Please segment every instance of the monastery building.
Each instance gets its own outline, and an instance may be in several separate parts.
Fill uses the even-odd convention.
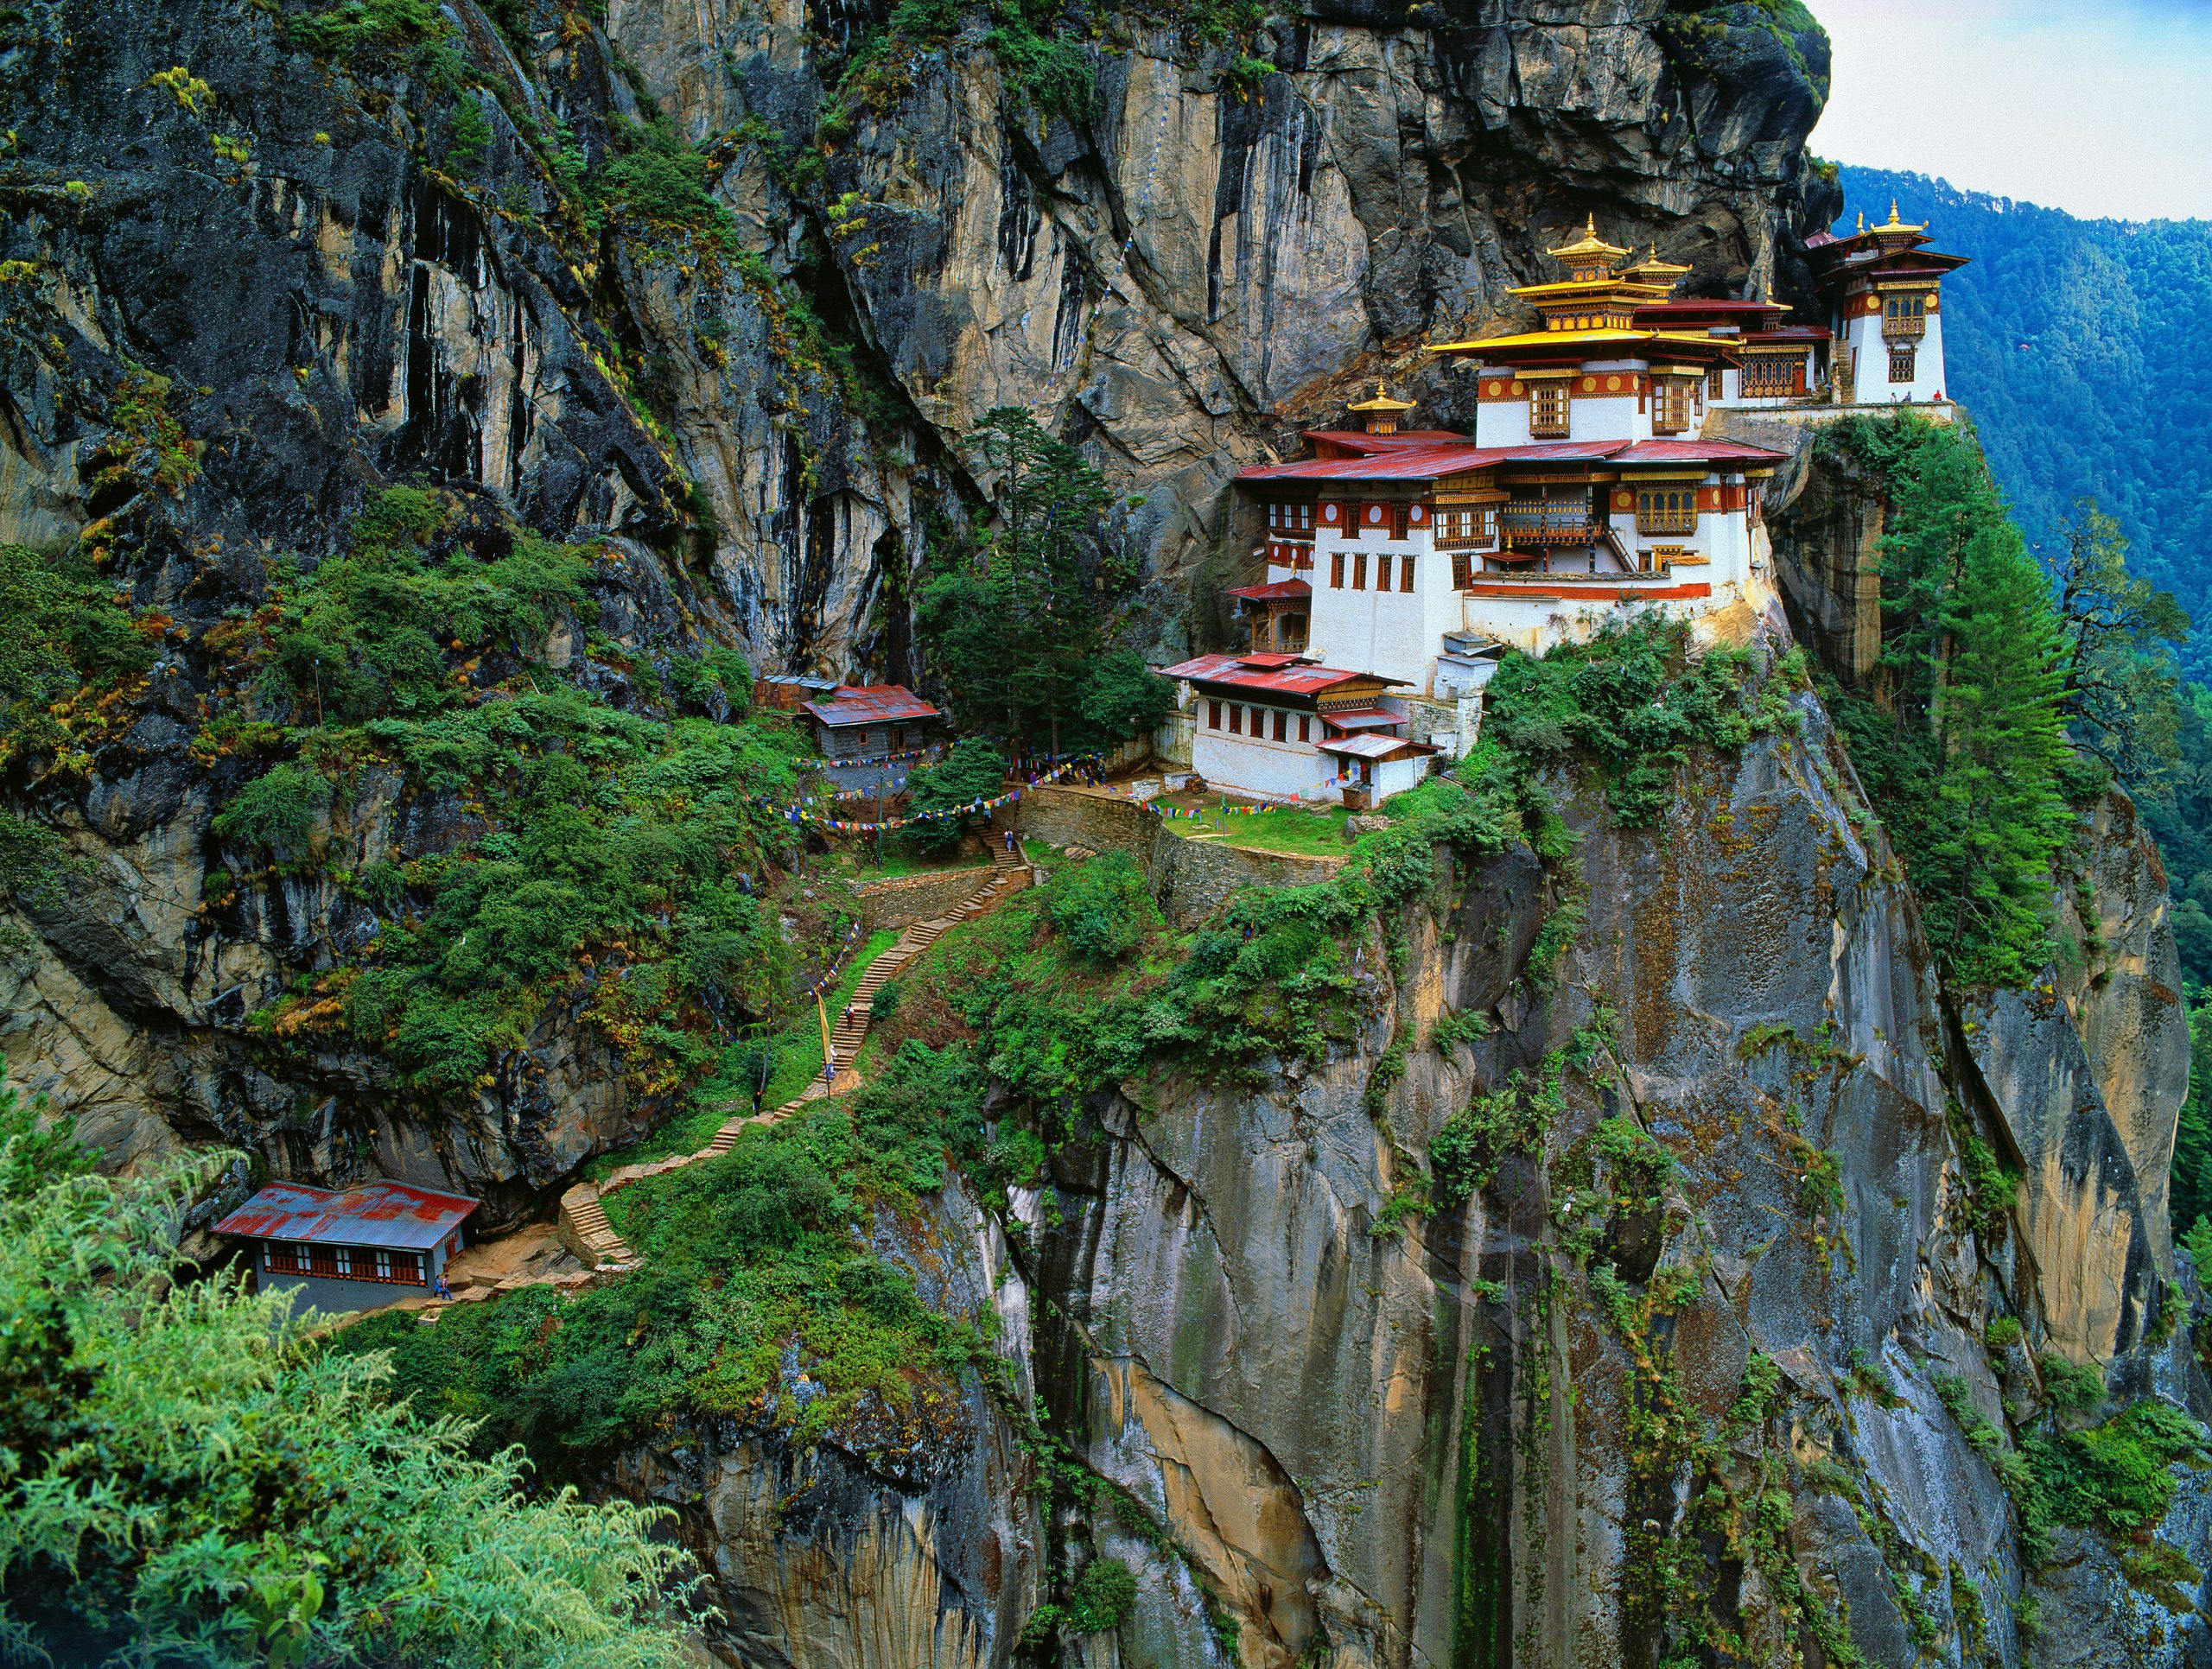
[[[1231,591],[1249,646],[1160,670],[1177,682],[1195,771],[1211,785],[1255,795],[1372,803],[1418,782],[1434,759],[1471,746],[1483,687],[1506,647],[1535,654],[1641,608],[1685,617],[1770,597],[1770,556],[1757,495],[1785,454],[1713,433],[1707,421],[1733,409],[1845,404],[1936,400],[1943,384],[1936,285],[1961,260],[1925,251],[1923,228],[1891,224],[1843,239],[1814,240],[1813,253],[1831,325],[1796,325],[1774,301],[1675,298],[1686,269],[1604,242],[1593,230],[1550,252],[1567,276],[1513,290],[1540,314],[1542,328],[1433,346],[1475,379],[1476,434],[1401,427],[1412,403],[1376,392],[1349,408],[1360,426],[1306,431],[1308,458],[1243,470],[1236,479],[1264,516],[1263,572]]]

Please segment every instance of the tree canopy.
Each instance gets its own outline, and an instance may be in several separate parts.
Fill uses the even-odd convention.
[[[950,548],[946,562],[923,583],[918,620],[930,659],[963,731],[1001,734],[1020,745],[1064,750],[1118,741],[1160,714],[1160,700],[1141,693],[1141,662],[1126,650],[1109,652],[1116,607],[1135,589],[1138,570],[1113,538],[1109,514],[1116,501],[1103,478],[1074,447],[1043,431],[1026,408],[992,409],[968,438],[985,478],[994,482],[990,530],[977,543]]]
[[[130,1182],[92,1174],[88,1155],[0,1090],[0,1654],[149,1664],[315,1666],[378,1661],[466,1666],[653,1666],[677,1663],[692,1610],[679,1549],[650,1534],[664,1509],[582,1502],[572,1489],[534,1494],[520,1450],[472,1457],[466,1424],[423,1418],[388,1393],[389,1357],[326,1352],[279,1295],[250,1295],[234,1273],[188,1279],[174,1238],[178,1213],[216,1174],[208,1158]]]

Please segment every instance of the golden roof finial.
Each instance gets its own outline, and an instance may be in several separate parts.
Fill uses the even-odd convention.
[[[1374,395],[1370,399],[1350,404],[1346,409],[1352,411],[1403,411],[1412,409],[1414,403],[1394,399],[1386,394],[1382,380],[1378,377]]]
[[[1866,223],[1864,211],[1859,211],[1857,217],[1857,232],[1862,235],[1866,230]]]
[[[1886,227],[1893,228],[1901,225],[1898,200],[1893,197]]]

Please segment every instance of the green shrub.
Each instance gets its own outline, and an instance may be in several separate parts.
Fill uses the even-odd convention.
[[[2039,1520],[2084,1526],[2126,1536],[2152,1528],[2163,1520],[2177,1484],[2171,1469],[2176,1463],[2201,1468],[2212,1462],[2212,1449],[2203,1427],[2183,1412],[2153,1399],[2133,1404],[2088,1431],[2062,1433],[2024,1446],[2034,1485],[2033,1509]]]
[[[1139,868],[1126,854],[1111,852],[1088,862],[1063,865],[1052,879],[1046,907],[1055,927],[1078,956],[1095,964],[1111,963],[1130,954],[1159,923],[1159,917]]]
[[[2020,1342],[2023,1331],[2021,1324],[2017,1318],[2006,1315],[1991,1319],[1985,1330],[1985,1344],[1992,1351],[2002,1351],[2015,1346]]]
[[[268,849],[281,859],[297,860],[308,854],[319,821],[329,811],[334,794],[332,783],[320,772],[295,761],[278,765],[239,789],[210,824],[219,836]]]
[[[1136,1593],[1135,1577],[1126,1564],[1116,1558],[1102,1557],[1091,1559],[1083,1569],[1071,1586],[1067,1610],[1067,1625],[1077,1634],[1095,1634],[1117,1627],[1133,1611]]]
[[[1693,662],[1685,624],[1641,618],[1624,625],[1610,625],[1588,644],[1560,645],[1541,657],[1506,655],[1486,692],[1489,727],[1498,743],[1536,765],[1586,759],[1596,766],[1616,822],[1624,828],[1656,822],[1674,799],[1674,768],[1692,745],[1739,749],[1757,735],[1789,722],[1787,713],[1750,709],[1742,696],[1755,666],[1749,652],[1712,649]]]
[[[869,1013],[870,1024],[880,1024],[894,1018],[902,998],[900,987],[895,981],[887,981],[879,987],[870,1000]]]
[[[2085,1412],[2099,1406],[2105,1399],[2106,1386],[2102,1369],[2094,1362],[2077,1365],[2054,1353],[2043,1355],[2037,1362],[2047,1399],[2056,1407],[2075,1412]]]

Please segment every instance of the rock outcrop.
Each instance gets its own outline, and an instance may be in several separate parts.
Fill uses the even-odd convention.
[[[372,487],[435,481],[544,534],[606,541],[589,604],[554,632],[553,660],[594,633],[639,660],[711,641],[760,667],[919,678],[911,600],[931,544],[988,477],[963,437],[994,406],[1027,405],[1136,497],[1114,526],[1150,575],[1140,631],[1168,650],[1209,631],[1193,584],[1236,570],[1245,544],[1225,483],[1378,373],[1459,424],[1469,397],[1418,346],[1509,316],[1505,291],[1583,217],[1728,290],[1796,284],[1796,233],[1827,215],[1802,149],[1825,89],[1825,42],[1782,6],[1586,0],[1315,0],[1295,17],[1106,15],[1054,38],[1080,73],[1040,85],[975,11],[908,41],[881,6],[450,3],[434,58],[417,24],[333,46],[283,0],[31,0],[0,20],[10,146],[0,167],[0,538],[84,548],[138,606],[175,620],[160,667],[81,774],[9,803],[64,834],[85,880],[16,911],[29,949],[0,955],[7,1070],[126,1165],[212,1139],[320,1180],[372,1171],[476,1191],[511,1215],[652,1116],[580,1011],[557,1007],[474,1095],[408,1095],[367,1050],[276,1062],[245,1018],[364,942],[374,916],[324,879],[246,871],[210,828],[239,772],[190,748],[215,623],[263,600],[271,556],[326,557]],[[913,1429],[851,1430],[808,1450],[741,1421],[642,1438],[607,1482],[673,1504],[728,1621],[710,1643],[730,1663],[1008,1665],[1066,1547],[1083,1545],[1138,1572],[1128,1620],[1070,1648],[1092,1665],[1653,1665],[1731,1637],[1747,1662],[1853,1641],[1869,1662],[2202,1662],[2203,1624],[2136,1591],[2113,1548],[2072,1531],[2033,1647],[2005,1603],[2024,1583],[2015,1508],[1961,1420],[2042,1393],[2037,1368],[1983,1348],[2000,1317],[2127,1388],[2202,1400],[2186,1350],[2156,1336],[2174,1270],[2163,1199],[2186,1044],[2156,861],[2118,800],[2088,818],[2094,876],[2045,984],[1976,1005],[1939,992],[1910,898],[1815,701],[1796,733],[1686,768],[1662,828],[1627,833],[1563,786],[1580,875],[1519,850],[1438,880],[1440,909],[1408,908],[1402,954],[1367,945],[1365,1026],[1327,1062],[1236,1087],[1164,1076],[1101,1087],[1045,1182],[993,1217],[953,1188],[880,1245],[947,1314],[996,1312],[1005,1378],[933,1404]],[[1878,509],[1833,480],[1777,509],[1779,570],[1804,638],[1847,679],[1872,667]],[[1452,1117],[1496,1095],[1543,1099],[1540,1133],[1446,1209],[1408,1209],[1429,1144]],[[315,837],[350,867],[468,838],[468,806],[371,783]],[[607,164],[645,132],[677,147],[720,208],[675,225],[606,195]],[[2018,1212],[1991,1220],[1961,1158],[1970,1132],[2027,1173]],[[1156,876],[1179,918],[1211,907],[1225,863]],[[2165,1533],[2202,1567],[2212,1516],[2193,1485]],[[1563,961],[1531,964],[1543,922],[1565,903],[1586,917]],[[1037,1475],[1046,1437],[1096,1488],[1055,1494]]]

